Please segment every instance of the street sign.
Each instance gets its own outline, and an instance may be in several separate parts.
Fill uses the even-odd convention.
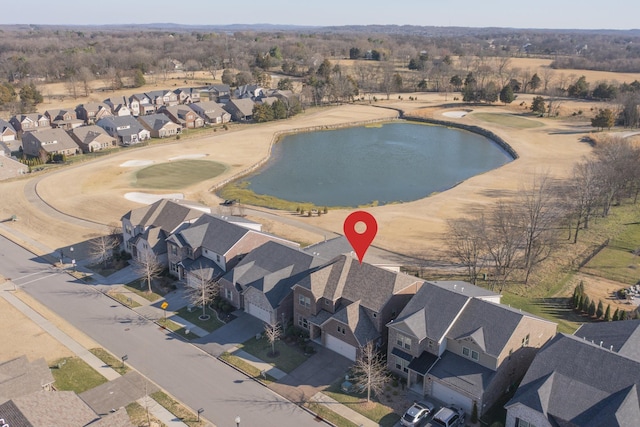
[[[169,304],[166,301],[161,304],[161,308],[164,310],[166,310]]]

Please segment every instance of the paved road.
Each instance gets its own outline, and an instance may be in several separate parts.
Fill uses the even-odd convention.
[[[233,426],[235,417],[241,415],[242,425],[294,427],[314,424],[313,417],[298,407],[188,343],[172,338],[154,324],[140,317],[134,312],[104,296],[95,287],[76,282],[70,275],[53,270],[49,264],[3,237],[0,237],[0,274],[11,279],[14,283],[116,355],[127,355],[129,364],[193,409],[203,408],[205,417],[220,427]]]

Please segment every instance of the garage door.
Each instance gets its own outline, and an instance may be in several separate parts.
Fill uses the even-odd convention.
[[[267,323],[271,323],[271,313],[268,311],[258,306],[251,303],[248,303],[246,307],[246,311],[253,316]]]
[[[356,357],[356,347],[350,345],[331,335],[327,334],[324,336],[326,337],[325,341],[326,347],[346,357],[351,360],[355,361]]]
[[[438,382],[434,381],[432,389],[433,393],[433,397],[442,401],[447,405],[452,404],[463,409],[469,414],[471,413],[473,404],[472,399],[465,396],[453,390]]]

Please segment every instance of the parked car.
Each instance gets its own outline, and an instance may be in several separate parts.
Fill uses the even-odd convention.
[[[224,200],[221,204],[221,205],[226,206],[230,206],[235,204],[236,202],[236,200]]]
[[[429,415],[432,414],[435,408],[434,405],[429,402],[414,402],[414,404],[409,408],[405,412],[401,419],[401,425],[409,427],[419,426],[426,421]]]
[[[444,407],[437,411],[430,422],[426,427],[461,427],[465,425],[465,412],[460,408],[453,406]]]

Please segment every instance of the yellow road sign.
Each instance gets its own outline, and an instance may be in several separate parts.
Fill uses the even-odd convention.
[[[166,310],[166,308],[167,308],[169,304],[166,301],[161,304],[161,308],[164,310]]]

